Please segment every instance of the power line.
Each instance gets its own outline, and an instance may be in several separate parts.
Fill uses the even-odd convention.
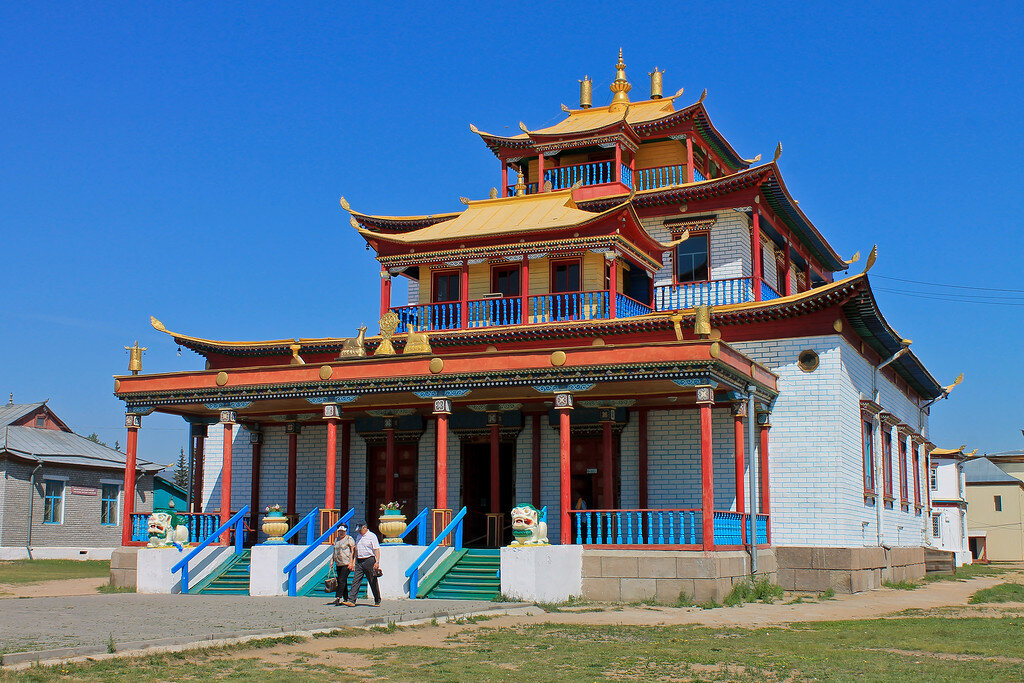
[[[901,291],[892,289],[879,288],[877,290],[898,295],[955,303],[961,303],[981,305],[1023,306],[1024,306],[1024,301],[1017,302],[1005,301],[990,301],[955,298],[950,296],[934,295]]]
[[[992,294],[971,294],[951,292],[942,292],[896,289],[881,287],[877,287],[878,291],[901,292],[922,295],[952,297],[965,300],[1006,300],[1011,301],[1024,302],[1024,296],[1016,295],[1005,296]]]
[[[872,275],[872,277],[911,283],[939,287],[943,287],[959,289],[965,289],[1002,292],[1024,293],[1024,289],[993,288],[961,285],[954,285],[921,281],[881,275]]]

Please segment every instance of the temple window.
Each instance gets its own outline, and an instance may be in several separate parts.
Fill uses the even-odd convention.
[[[433,273],[433,302],[443,302],[456,301],[460,300],[460,273],[457,271],[441,271]]]
[[[708,249],[709,243],[708,232],[691,234],[689,238],[676,247],[675,261],[676,265],[676,282],[696,282],[709,280],[709,256]]]
[[[497,266],[492,269],[492,274],[491,293],[499,293],[503,296],[508,297],[519,296],[521,293],[521,286],[520,282],[521,274],[520,266]]]
[[[571,260],[552,262],[551,271],[551,293],[574,292],[581,290],[581,262],[577,259]]]
[[[103,483],[101,486],[101,525],[117,525],[119,516],[118,513],[118,505],[120,490],[120,485],[115,483]]]

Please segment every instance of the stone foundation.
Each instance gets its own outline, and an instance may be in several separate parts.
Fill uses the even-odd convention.
[[[651,600],[664,604],[675,604],[683,592],[697,603],[713,600],[720,602],[729,594],[735,584],[750,579],[750,557],[745,551],[726,551],[716,552],[653,550],[649,551],[584,549],[582,556],[582,590],[584,598],[598,601],[617,602],[631,602]],[[758,575],[776,581],[777,564],[774,549],[762,549],[758,555]]]
[[[778,583],[786,590],[822,592],[830,588],[839,593],[853,593],[880,588],[884,582],[917,581],[925,576],[925,560],[924,549],[920,547],[899,547],[886,549],[882,547],[836,548],[780,547],[775,549],[778,564]]]
[[[137,587],[137,559],[139,548],[133,547],[122,547],[112,551],[110,558],[110,585],[117,588]]]

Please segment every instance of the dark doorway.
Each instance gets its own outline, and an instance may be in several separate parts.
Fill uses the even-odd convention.
[[[504,513],[504,528],[501,545],[506,545],[512,541],[510,512],[515,503],[514,477],[515,443],[502,441],[499,445],[499,462],[498,475],[500,498],[496,510],[491,507],[491,482],[492,478],[489,441],[463,443],[461,453],[462,473],[462,501],[467,510],[463,532],[464,545],[468,547],[486,547],[487,513],[494,511]]]
[[[619,505],[619,434],[612,434],[613,491],[609,497],[604,490],[603,463],[603,439],[599,437],[572,437],[572,455],[570,463],[573,508],[578,508],[580,497],[586,509],[617,509]]]
[[[417,494],[418,445],[410,443],[395,443],[395,457],[394,500],[405,501],[402,511],[409,522],[419,512]],[[385,500],[386,484],[386,444],[368,444],[367,453],[367,498],[366,521],[370,528],[383,540],[378,529],[379,506],[389,501]]]

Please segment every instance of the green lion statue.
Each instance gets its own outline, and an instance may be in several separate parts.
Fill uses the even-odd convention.
[[[540,511],[531,504],[525,504],[512,509],[512,531],[514,538],[510,546],[529,546],[548,545],[546,517],[546,511]]]

